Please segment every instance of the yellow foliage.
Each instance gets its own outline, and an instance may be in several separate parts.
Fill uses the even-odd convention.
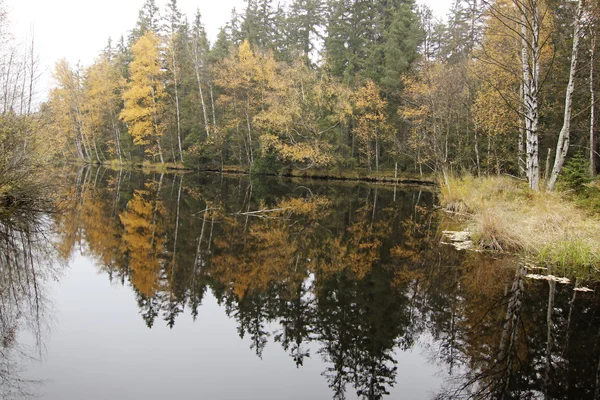
[[[143,295],[152,296],[158,289],[158,275],[161,265],[158,257],[164,244],[164,226],[161,216],[165,213],[163,204],[158,201],[151,201],[146,199],[148,191],[136,190],[125,211],[118,215],[124,228],[123,239],[125,250],[129,255],[129,263],[132,273],[132,283]]]
[[[130,80],[123,95],[124,107],[120,114],[121,119],[126,123],[135,144],[142,145],[152,144],[157,146],[146,149],[149,154],[156,155],[160,145],[159,141],[165,130],[165,126],[162,117],[165,93],[163,84],[159,50],[159,40],[153,32],[149,31],[132,46],[133,59],[129,66]]]
[[[390,123],[387,121],[386,110],[387,102],[381,98],[379,87],[371,80],[368,80],[356,93],[353,98],[356,111],[354,116],[358,120],[354,131],[360,142],[360,149],[370,159],[372,155],[376,155],[381,141],[391,141],[395,133]],[[375,149],[371,148],[373,140],[375,143]]]
[[[499,135],[512,133],[518,129],[520,94],[520,87],[522,80],[521,52],[522,44],[520,29],[521,11],[514,0],[497,0],[494,5],[495,12],[488,11],[482,47],[475,51],[476,61],[472,63],[471,70],[478,79],[480,84],[474,103],[474,118],[479,129],[489,135]],[[548,12],[546,2],[541,0],[537,4],[541,17],[540,36],[541,52],[540,59],[541,73],[542,77],[552,60],[553,47],[549,37],[553,29],[552,13]]]

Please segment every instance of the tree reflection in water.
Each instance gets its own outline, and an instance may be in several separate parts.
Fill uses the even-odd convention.
[[[37,382],[22,378],[22,364],[28,359],[39,359],[50,327],[50,302],[46,295],[46,285],[49,279],[55,279],[60,270],[60,266],[55,249],[49,238],[50,226],[51,222],[48,216],[49,206],[40,203],[33,207],[27,206],[0,210],[0,398],[21,398],[32,395],[32,388]],[[33,346],[26,346],[20,343],[19,336],[26,331],[32,333],[34,340]]]
[[[523,268],[514,260],[456,251],[439,243],[440,216],[433,211],[433,192],[363,185],[302,183],[272,179],[250,180],[246,177],[147,175],[121,172],[87,170],[76,175],[70,212],[55,216],[62,255],[67,258],[81,241],[110,278],[132,286],[145,323],[151,328],[158,320],[173,328],[179,315],[187,310],[195,318],[208,290],[237,323],[239,336],[250,338],[251,349],[261,358],[268,343],[279,343],[299,368],[308,357],[322,357],[327,367],[322,373],[337,400],[344,398],[349,390],[367,399],[382,399],[406,371],[399,368],[399,358],[418,343],[429,348],[431,362],[439,365],[448,379],[438,398],[593,398],[596,389],[600,350],[598,343],[600,322],[596,292],[575,294],[572,285],[557,285],[526,280]]]

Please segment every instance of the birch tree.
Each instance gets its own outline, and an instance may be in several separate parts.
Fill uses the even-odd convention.
[[[596,40],[596,33],[590,28],[591,33],[590,56],[589,85],[590,95],[590,112],[589,135],[589,163],[590,175],[593,177],[596,173],[596,150],[595,123],[595,101],[594,78],[594,67]]]
[[[84,113],[83,105],[84,101],[84,94],[80,75],[74,70],[71,67],[64,58],[56,63],[55,70],[53,76],[58,86],[50,92],[50,104],[55,114],[63,116],[69,120],[60,122],[64,126],[70,126],[77,156],[80,160],[91,163],[93,155],[91,139],[87,131],[87,122]]]
[[[539,98],[541,86],[541,66],[544,53],[550,49],[550,37],[552,21],[551,12],[544,0],[512,0],[503,7],[503,1],[499,1],[489,4],[489,14],[494,18],[520,41],[520,66],[521,92],[520,111],[525,135],[526,175],[531,189],[538,191],[540,184],[539,151]],[[492,58],[491,62],[496,63]]]
[[[204,27],[201,22],[201,15],[199,10],[197,10],[194,19],[194,23],[192,29],[192,38],[190,46],[188,48],[193,64],[202,111],[204,126],[207,138],[210,136],[209,120],[207,110],[203,88],[204,79],[206,72],[206,56],[209,49],[209,45]]]
[[[175,104],[176,118],[177,139],[179,158],[182,163],[183,161],[181,130],[180,104],[179,95],[178,75],[179,71],[177,48],[177,37],[179,28],[181,24],[181,20],[182,16],[178,8],[176,0],[171,0],[167,6],[168,12],[167,20],[168,38],[168,45],[169,65],[173,84]]]
[[[574,27],[573,44],[571,58],[571,63],[569,77],[565,98],[565,105],[563,121],[563,125],[560,132],[557,145],[554,164],[548,184],[548,189],[553,190],[556,184],[559,175],[561,171],[569,149],[570,139],[570,130],[572,111],[573,94],[575,87],[575,76],[577,69],[579,40],[584,30],[583,21],[583,0],[578,0],[576,18],[574,22]]]
[[[588,25],[590,37],[590,62],[589,79],[590,101],[590,114],[589,137],[589,154],[590,174],[592,177],[596,175],[596,160],[597,156],[596,149],[597,144],[595,132],[595,84],[594,80],[595,56],[597,33],[597,21],[600,8],[596,2],[596,4],[592,3],[590,6],[590,20]]]
[[[525,116],[526,146],[526,157],[527,175],[529,182],[529,187],[534,190],[539,191],[539,139],[538,134],[539,112],[539,104],[538,99],[540,84],[539,75],[540,55],[540,48],[539,31],[540,27],[538,1],[536,0],[528,0],[516,5],[520,8],[521,18],[521,39],[522,43],[521,52],[521,58],[523,78],[523,100]]]

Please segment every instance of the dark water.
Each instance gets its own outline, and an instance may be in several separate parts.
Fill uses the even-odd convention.
[[[513,259],[486,257],[440,244],[440,214],[434,211],[434,193],[425,189],[269,179],[250,179],[244,176],[144,174],[95,169],[56,173],[62,202],[60,213],[26,212],[1,217],[0,234],[0,392],[3,398],[23,398],[33,394],[48,399],[327,399],[537,398],[594,399],[600,379],[600,310],[597,292],[575,292],[575,286],[531,280]],[[577,281],[595,290],[593,282]]]

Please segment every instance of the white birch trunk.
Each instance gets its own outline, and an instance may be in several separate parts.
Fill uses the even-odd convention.
[[[595,127],[595,103],[594,80],[594,60],[596,41],[596,36],[592,33],[591,43],[590,48],[590,71],[589,78],[590,100],[590,133],[589,131],[590,139],[589,138],[590,145],[589,159],[590,165],[590,175],[593,177],[596,173],[596,156],[595,152],[596,148]]]
[[[247,97],[247,101],[245,113],[246,114],[246,118],[248,134],[248,139],[250,159],[250,165],[254,164],[253,163],[253,153],[252,142],[251,125],[251,121],[249,112],[250,108],[250,101],[249,97]]]
[[[539,149],[538,126],[538,104],[539,74],[539,57],[540,53],[539,40],[539,18],[537,1],[531,1],[531,21],[528,21],[526,13],[528,11],[526,7],[522,6],[521,24],[522,48],[521,57],[523,77],[523,87],[524,93],[523,100],[525,111],[526,151],[527,175],[529,182],[529,187],[535,191],[539,191]],[[529,26],[531,31],[530,35],[528,30]]]
[[[209,84],[210,89],[210,93],[212,109],[213,126],[213,130],[215,133],[217,129],[216,118],[215,104],[213,94],[213,89],[212,85]]]
[[[555,156],[555,160],[548,186],[548,190],[553,190],[563,166],[565,160],[569,149],[570,139],[570,129],[572,106],[572,101],[575,83],[575,75],[577,66],[579,41],[581,35],[583,22],[582,20],[583,10],[583,1],[579,0],[578,5],[574,31],[573,44],[569,80],[565,97],[565,107],[562,127],[559,136]]]
[[[29,89],[27,111],[27,115],[31,114],[32,103],[34,95],[34,91],[35,83],[38,77],[36,76],[37,74],[39,61],[36,57],[35,50],[35,36],[33,30],[32,32],[31,45],[30,49],[29,70]]]
[[[179,157],[181,162],[183,163],[182,149],[181,140],[181,131],[180,112],[178,92],[178,85],[176,64],[175,55],[175,51],[174,34],[172,31],[171,36],[171,57],[173,73],[174,84],[175,94],[176,112],[177,126],[177,134]]]
[[[154,134],[157,145],[159,153],[160,162],[164,165],[164,160],[162,152],[162,148],[160,142],[160,138],[158,122],[157,107],[155,93],[154,89],[152,86],[151,91],[153,107],[153,121],[154,125],[153,127],[155,135]]]
[[[200,71],[200,60],[198,56],[197,49],[194,49],[194,65],[198,88],[202,109],[205,128],[206,134],[208,138],[210,136],[210,132],[209,125],[204,97],[201,83],[202,83]]]
[[[523,118],[524,112],[524,93],[523,84],[521,84],[519,94],[521,102],[519,108],[519,126],[518,149],[518,160],[519,172],[521,177],[526,176],[526,160],[523,158],[525,154],[525,136],[526,138],[525,119]]]

